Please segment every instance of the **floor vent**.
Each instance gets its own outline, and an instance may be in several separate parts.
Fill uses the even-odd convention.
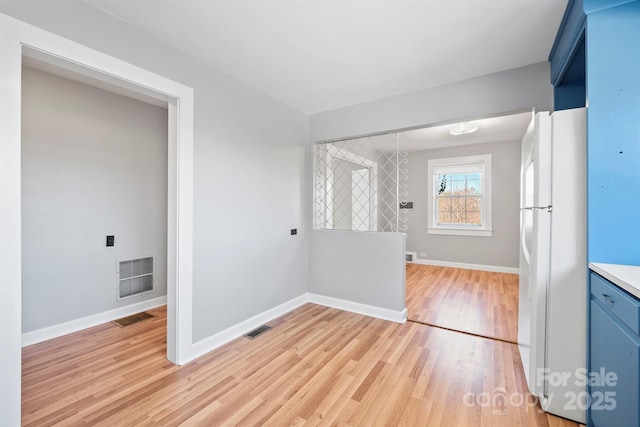
[[[250,339],[253,339],[267,331],[271,329],[273,327],[266,325],[264,325],[250,332],[245,335],[244,336]]]
[[[153,317],[155,317],[147,312],[143,312],[132,315],[119,319],[112,322],[121,327],[125,327]]]

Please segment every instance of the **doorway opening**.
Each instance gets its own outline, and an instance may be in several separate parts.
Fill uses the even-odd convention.
[[[520,144],[532,117],[531,111],[520,111],[494,117],[476,118],[361,138],[367,144],[360,152],[382,145],[392,137],[397,155],[405,160],[399,169],[398,182],[403,187],[394,203],[399,203],[398,215],[403,226],[399,231],[406,233],[406,294],[407,320],[511,342],[517,342],[520,206]],[[378,196],[379,203],[385,197]],[[330,187],[319,187],[323,191]]]
[[[517,343],[519,250],[520,144],[532,117],[531,111],[486,118],[474,118],[455,123],[447,123],[401,133],[401,140],[409,155],[409,202],[414,206],[408,213],[407,232],[407,251],[417,254],[407,265],[406,284],[408,320],[508,342]]]
[[[0,328],[0,340],[3,344],[0,367],[0,375],[3,385],[0,395],[0,410],[9,424],[19,424],[21,401],[21,350],[22,344],[21,305],[22,262],[21,249],[21,82],[23,57],[33,57],[119,87],[166,102],[169,110],[168,128],[167,263],[167,359],[176,364],[183,364],[192,359],[192,313],[193,191],[193,111],[194,97],[192,88],[56,35],[0,14],[2,31],[0,55],[0,74],[2,78],[2,97],[0,103],[0,197],[0,274],[3,286],[0,301],[0,320],[5,327]]]
[[[191,319],[193,216],[193,89],[173,81],[36,28],[12,22],[7,28],[2,57],[3,89],[7,89],[3,99],[3,119],[0,124],[0,140],[2,148],[2,186],[3,224],[2,243],[4,258],[2,263],[3,276],[11,286],[4,289],[2,305],[3,319],[9,327],[4,330],[7,354],[2,375],[7,378],[7,395],[19,396],[19,371],[21,340],[21,284],[22,280],[21,233],[21,115],[21,85],[23,60],[33,59],[58,68],[70,71],[98,86],[104,85],[114,92],[123,91],[147,99],[163,102],[168,108],[167,215],[167,298],[168,312],[167,339],[167,358],[175,364],[184,364],[191,359],[192,331]]]
[[[22,72],[21,198],[22,220],[22,342],[24,346],[148,309],[166,305],[167,284],[168,102],[144,96],[29,56],[24,56]]]
[[[55,38],[51,38],[52,46],[35,46],[22,43],[19,69],[21,74],[22,63],[27,58],[55,69],[68,71],[79,79],[114,92],[136,97],[144,101],[167,106],[167,145],[167,268],[167,358],[174,363],[181,364],[189,360],[191,344],[192,211],[193,207],[192,197],[192,153],[193,91],[189,88],[91,50],[67,45],[63,40],[58,47]]]

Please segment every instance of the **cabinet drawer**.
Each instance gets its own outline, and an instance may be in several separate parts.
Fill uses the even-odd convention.
[[[616,286],[591,271],[590,277],[591,289],[591,298],[600,302],[612,313],[617,317],[635,333],[640,335],[640,302],[627,294]]]

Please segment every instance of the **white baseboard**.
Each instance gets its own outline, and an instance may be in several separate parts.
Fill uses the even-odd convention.
[[[321,295],[309,293],[309,302],[329,307],[364,315],[390,321],[398,323],[405,323],[407,318],[407,309],[400,311],[396,311],[375,306],[368,305]]]
[[[398,323],[405,323],[407,318],[407,309],[396,311],[383,308],[311,293],[306,293],[241,322],[211,336],[193,344],[187,362],[195,359],[247,333],[254,329],[307,303],[312,303],[390,321]],[[166,304],[167,300],[165,296],[93,315],[27,333],[22,335],[22,343],[23,347],[75,332],[133,314],[161,306]]]
[[[275,318],[283,315],[301,306],[309,301],[308,294],[304,294],[241,322],[211,336],[193,344],[189,360],[193,360],[255,329]]]
[[[497,266],[485,265],[472,264],[452,262],[444,261],[434,260],[416,259],[415,257],[413,263],[416,264],[447,267],[465,269],[504,273],[519,274],[519,268]]]
[[[194,343],[188,361],[193,360],[263,325],[273,319],[283,315],[307,303],[312,303],[390,321],[398,323],[405,323],[407,318],[407,309],[396,311],[315,294],[307,293],[302,295],[230,327],[209,337]]]
[[[163,296],[157,298],[129,305],[108,311],[44,328],[22,334],[22,347],[31,345],[71,333],[75,332],[114,320],[167,304],[167,297]]]

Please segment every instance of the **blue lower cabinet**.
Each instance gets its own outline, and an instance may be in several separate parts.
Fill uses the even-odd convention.
[[[640,427],[640,337],[635,331],[639,330],[637,320],[631,314],[640,311],[640,301],[611,283],[592,272],[590,278],[589,328],[588,385],[590,400],[587,425],[599,427]]]

